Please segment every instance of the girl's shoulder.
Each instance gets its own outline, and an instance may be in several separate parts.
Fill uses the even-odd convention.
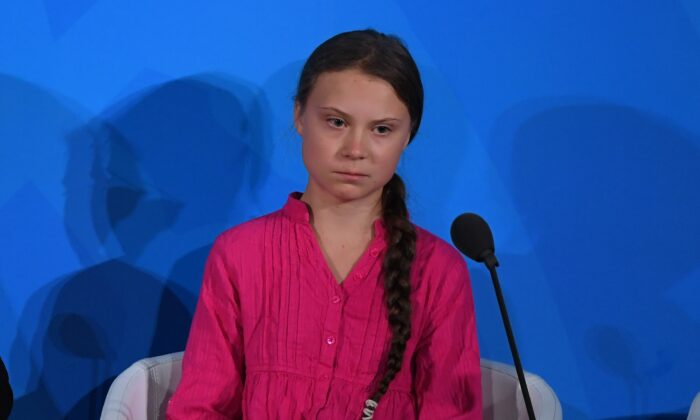
[[[256,248],[257,245],[262,245],[266,237],[270,236],[275,224],[284,218],[280,210],[279,210],[251,219],[234,226],[228,228],[219,234],[215,241],[215,245],[229,251],[250,251]]]
[[[466,266],[463,256],[453,245],[435,234],[413,223],[416,230],[416,263],[421,264],[428,264],[432,266],[437,266],[452,267],[456,264],[462,266]]]
[[[414,286],[416,295],[426,299],[425,305],[436,309],[441,305],[440,301],[446,301],[447,297],[454,295],[465,287],[470,287],[470,274],[464,257],[453,245],[428,230],[416,226],[417,238],[415,259],[412,267]]]

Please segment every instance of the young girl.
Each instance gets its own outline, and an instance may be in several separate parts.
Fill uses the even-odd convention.
[[[423,90],[417,66],[400,39],[370,30],[341,33],[323,43],[311,55],[302,70],[295,99],[294,124],[302,139],[302,155],[310,177],[304,193],[292,192],[280,210],[229,229],[216,239],[207,262],[201,293],[184,355],[182,380],[168,407],[168,419],[249,419],[482,419],[479,354],[470,281],[465,262],[453,246],[410,222],[406,207],[404,184],[395,171],[401,154],[417,133],[422,114]]]

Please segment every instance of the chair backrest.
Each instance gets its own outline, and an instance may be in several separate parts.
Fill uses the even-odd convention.
[[[483,399],[483,420],[510,419],[527,420],[528,416],[516,370],[513,366],[485,359],[481,359],[481,364]],[[535,416],[539,420],[562,420],[562,409],[559,401],[553,389],[540,377],[525,371],[525,377]]]
[[[101,416],[102,420],[164,419],[167,403],[174,392],[181,378],[181,364],[184,351],[140,360],[120,374],[111,385],[104,404]]]
[[[688,420],[700,420],[700,393],[698,393],[695,397],[691,405],[687,419]]]
[[[101,420],[164,419],[167,403],[174,392],[181,378],[181,364],[183,352],[179,352],[140,360],[120,374],[111,385],[101,415]],[[516,372],[513,366],[489,360],[481,359],[483,398],[483,420],[510,419],[528,419],[527,414],[520,390]],[[538,420],[562,420],[562,412],[560,403],[552,388],[539,376],[526,372],[526,380],[536,416]]]

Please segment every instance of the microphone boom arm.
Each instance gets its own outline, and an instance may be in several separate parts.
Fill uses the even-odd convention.
[[[515,365],[524,400],[528,414],[530,420],[535,420],[535,416],[534,411],[527,386],[522,366],[507,312],[504,300],[498,279],[496,268],[499,264],[494,254],[490,252],[483,256],[483,260],[491,275],[502,318],[508,339],[509,344]]]

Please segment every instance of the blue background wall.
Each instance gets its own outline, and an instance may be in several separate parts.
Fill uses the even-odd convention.
[[[183,349],[198,290],[205,257],[216,234],[230,226],[281,207],[289,191],[304,189],[306,177],[291,120],[293,89],[304,59],[319,42],[340,31],[371,26],[403,37],[421,67],[427,94],[423,128],[399,165],[411,194],[409,205],[414,221],[447,239],[452,218],[466,210],[481,213],[492,225],[502,266],[500,273],[525,368],[543,376],[558,392],[567,419],[648,417],[683,418],[695,393],[700,391],[700,193],[700,7],[696,1],[610,1],[558,2],[476,1],[445,3],[409,1],[163,2],[25,0],[0,4],[0,355],[7,364],[16,394],[15,418],[97,417],[111,379],[139,358]],[[482,356],[511,363],[495,299],[486,271],[471,263]]]

